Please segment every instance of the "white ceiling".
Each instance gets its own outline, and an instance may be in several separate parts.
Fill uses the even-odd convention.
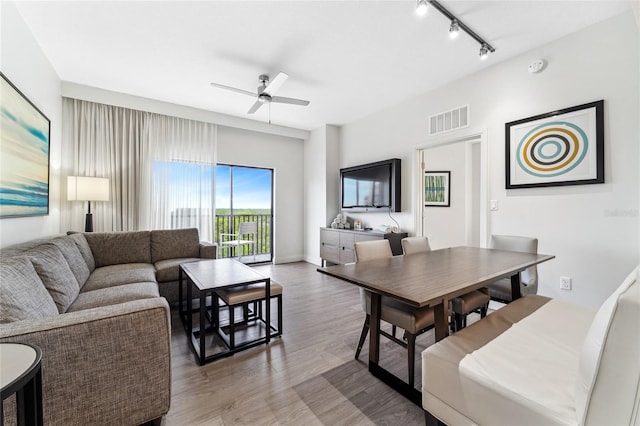
[[[274,76],[279,70],[288,73],[289,78],[277,95],[311,100],[309,107],[271,104],[272,123],[308,130],[327,124],[342,125],[475,72],[630,9],[631,1],[440,1],[444,6],[497,49],[485,62],[478,59],[479,45],[464,33],[454,42],[448,39],[449,21],[432,7],[424,18],[415,15],[415,0],[388,1],[162,1],[71,1],[17,2],[17,8],[62,80],[80,84],[267,122],[270,108],[264,106],[254,115],[245,114],[255,100],[242,94],[209,87],[211,81],[252,91],[258,86],[257,75],[265,73]]]

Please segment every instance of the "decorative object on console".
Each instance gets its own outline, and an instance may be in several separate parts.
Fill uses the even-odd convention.
[[[349,229],[352,227],[351,226],[346,215],[339,213],[336,217],[331,224],[331,228],[336,229]]]
[[[425,171],[424,180],[424,203],[425,207],[450,207],[450,171]]]
[[[604,183],[604,100],[590,103],[530,117],[512,122],[506,123],[506,189],[571,185]]]
[[[88,211],[85,222],[85,232],[93,232],[93,225],[91,209],[91,201],[109,201],[109,179],[105,178],[77,176],[67,176],[67,199],[70,201],[88,201]]]
[[[50,120],[0,72],[1,80],[0,96],[2,100],[0,126],[0,157],[2,161],[0,169],[0,218],[49,215],[49,154]]]

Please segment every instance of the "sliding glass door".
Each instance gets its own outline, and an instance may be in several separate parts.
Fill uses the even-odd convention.
[[[272,233],[273,215],[273,170],[261,168],[221,164],[217,164],[215,182],[216,206],[215,230],[219,258],[236,257],[246,263],[268,262],[272,261],[273,255],[272,251],[273,237]],[[248,222],[256,224],[256,233],[254,238],[250,235],[238,235],[240,224]],[[235,239],[246,241],[255,238],[253,243],[242,244],[238,247],[234,245],[224,243]]]

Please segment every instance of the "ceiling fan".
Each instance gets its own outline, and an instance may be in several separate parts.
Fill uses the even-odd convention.
[[[311,102],[304,100],[278,96],[274,96],[277,91],[284,83],[288,77],[287,73],[279,72],[272,81],[268,75],[261,75],[257,78],[260,81],[261,85],[257,87],[257,93],[252,92],[245,90],[216,83],[210,83],[212,87],[216,87],[233,91],[251,96],[257,98],[255,102],[248,111],[248,114],[254,114],[264,103],[280,103],[307,106]]]

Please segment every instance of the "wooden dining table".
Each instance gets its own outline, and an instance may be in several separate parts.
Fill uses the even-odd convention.
[[[520,287],[520,273],[529,267],[553,259],[553,255],[537,254],[471,247],[455,247],[407,255],[396,256],[386,259],[323,267],[319,271],[359,286],[371,292],[371,305],[369,339],[369,371],[386,383],[417,404],[421,405],[421,392],[411,386],[379,365],[381,296],[391,297],[415,307],[434,307],[435,342],[440,341],[449,335],[448,314],[448,304],[449,300],[503,278],[510,278],[513,301],[521,296]]]

